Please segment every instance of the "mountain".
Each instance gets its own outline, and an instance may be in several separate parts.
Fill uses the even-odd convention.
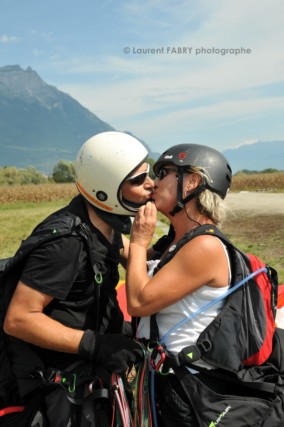
[[[252,171],[260,171],[271,168],[274,169],[284,170],[284,141],[268,141],[264,142],[260,141],[249,144],[245,144],[233,149],[228,149],[222,152],[229,162],[234,174],[238,171],[246,169]]]
[[[32,166],[44,173],[50,174],[59,160],[74,160],[81,145],[91,136],[104,131],[115,130],[111,125],[103,121],[70,96],[43,81],[37,73],[29,67],[25,71],[18,65],[0,67],[0,166],[15,166],[20,169]],[[238,148],[222,151],[230,162],[234,173],[242,169],[255,170],[261,170],[269,168],[284,170],[284,141],[270,141],[242,145]],[[151,151],[150,147],[143,141],[142,142],[148,150],[151,158],[157,159],[160,154]]]
[[[0,67],[0,166],[15,166],[20,169],[32,166],[41,171],[50,174],[56,163],[60,160],[74,160],[81,145],[91,136],[101,132],[115,130],[112,126],[102,120],[85,108],[78,102],[70,96],[60,91],[55,87],[44,82],[35,71],[28,67],[25,71],[18,65]]]

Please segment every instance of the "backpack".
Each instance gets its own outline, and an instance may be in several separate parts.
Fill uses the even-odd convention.
[[[249,425],[270,427],[271,426],[284,426],[284,331],[275,327],[275,319],[277,304],[278,278],[276,270],[266,265],[256,255],[243,253],[214,225],[203,225],[186,234],[174,250],[159,264],[158,269],[170,260],[182,246],[195,237],[206,234],[216,236],[226,245],[229,255],[232,273],[231,287],[225,295],[213,301],[176,325],[162,337],[158,337],[158,330],[155,315],[151,316],[151,337],[157,336],[159,344],[166,344],[167,336],[205,310],[224,298],[224,304],[220,312],[199,336],[195,345],[186,347],[176,356],[169,354],[165,348],[166,358],[163,369],[172,368],[194,410],[200,426],[213,427],[218,424],[244,427]],[[216,368],[209,370],[197,364],[201,359]],[[224,383],[227,393],[223,394],[217,387]],[[199,375],[193,375],[191,370],[198,371]]]
[[[19,248],[13,257],[0,260],[0,416],[9,413],[24,410],[21,405],[22,397],[29,394],[41,384],[38,378],[29,378],[28,381],[18,381],[13,372],[14,365],[18,363],[14,360],[19,360],[18,367],[23,364],[25,372],[32,372],[36,369],[44,369],[42,362],[37,355],[28,344],[19,339],[11,337],[7,337],[3,330],[3,323],[8,306],[17,284],[23,267],[30,252],[42,244],[59,238],[63,236],[73,235],[77,236],[85,242],[90,259],[94,270],[95,280],[99,283],[101,278],[101,274],[104,270],[103,257],[95,248],[95,239],[94,235],[90,233],[89,227],[77,216],[67,212],[59,214],[54,214],[38,225],[27,239],[23,241]],[[10,343],[13,343],[14,350],[12,352]],[[99,306],[99,295],[98,296],[98,308]],[[100,286],[97,286],[99,293]],[[16,405],[14,408],[10,405]]]

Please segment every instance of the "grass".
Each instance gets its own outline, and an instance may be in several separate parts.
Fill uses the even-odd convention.
[[[0,237],[0,258],[4,258],[13,255],[22,240],[26,238],[37,224],[48,215],[64,205],[61,200],[56,202],[26,203],[16,204],[1,206],[0,211],[0,228],[1,232]]]
[[[274,215],[270,213],[268,217],[264,215],[251,217],[239,215],[235,217],[228,218],[222,229],[240,249],[246,252],[250,252],[256,254],[265,262],[277,269],[279,276],[279,283],[284,283],[284,249],[283,244],[284,238],[283,215]],[[0,210],[0,258],[4,258],[13,255],[22,240],[26,238],[37,224],[48,215],[68,203],[69,200],[56,200],[54,201],[8,203],[2,204]],[[155,234],[154,239],[158,239],[164,233],[167,228],[167,222],[160,221]],[[121,279],[124,279],[124,270],[120,268]],[[162,220],[161,215],[158,219]]]
[[[284,248],[283,244],[284,238],[284,229],[283,224],[284,216],[280,214],[269,214],[269,216],[264,215],[249,217],[245,215],[239,215],[236,217],[229,218],[224,224],[222,230],[233,242],[238,247],[245,252],[249,253],[253,253],[259,257],[264,262],[272,266],[278,271],[279,283],[284,284]]]
[[[21,241],[27,237],[38,222],[54,211],[65,205],[78,193],[75,184],[43,184],[39,185],[29,185],[1,186],[0,197],[0,258],[11,256],[17,249]],[[284,238],[283,215],[276,215],[270,212],[267,216],[263,215],[250,217],[244,214],[228,218],[222,229],[242,251],[255,253],[265,262],[270,264],[278,270],[280,283],[284,283],[284,249],[283,244]],[[231,190],[238,192],[243,190],[284,192],[284,172],[272,173],[252,174],[248,175],[242,174],[234,176]],[[155,234],[154,240],[164,234],[167,229],[167,223],[159,216],[160,221]],[[124,272],[121,268],[121,277],[124,278]]]

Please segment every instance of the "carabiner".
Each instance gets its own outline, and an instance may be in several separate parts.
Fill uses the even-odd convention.
[[[165,349],[162,345],[158,343],[158,344],[154,349],[151,355],[151,359],[150,362],[153,369],[153,370],[157,371],[160,369],[166,358],[166,354]],[[156,362],[156,359],[159,355],[160,359]]]

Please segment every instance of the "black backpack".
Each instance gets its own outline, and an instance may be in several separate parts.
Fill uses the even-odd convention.
[[[238,427],[244,427],[249,425],[270,427],[271,426],[284,426],[284,331],[275,327],[275,319],[277,303],[278,279],[276,270],[265,264],[254,255],[243,253],[214,225],[203,225],[186,234],[174,250],[159,265],[158,269],[168,262],[182,246],[195,237],[206,234],[217,236],[227,247],[230,259],[232,272],[232,285],[225,295],[223,307],[219,314],[205,329],[200,335],[195,345],[186,347],[176,356],[169,354],[164,365],[173,368],[194,410],[200,426],[232,425]],[[151,334],[158,342],[166,344],[166,337],[176,330],[176,325],[162,337],[158,337],[158,330],[155,315],[151,317]],[[215,304],[213,301],[179,323],[179,327],[188,322],[198,314]],[[216,367],[211,370],[198,366],[198,360],[202,360]],[[223,394],[217,387],[224,383],[228,393]],[[191,374],[188,368],[198,371],[199,375]],[[208,378],[213,387],[207,386]]]
[[[98,253],[95,243],[95,237],[90,231],[88,226],[76,215],[66,212],[52,215],[46,220],[37,226],[28,238],[24,240],[13,257],[0,260],[0,417],[13,409],[3,409],[20,404],[23,396],[28,394],[39,386],[39,378],[30,379],[24,385],[24,390],[13,373],[13,368],[12,363],[15,363],[15,349],[18,356],[17,357],[23,365],[25,373],[29,372],[31,373],[36,369],[44,369],[42,362],[37,355],[28,344],[19,339],[7,337],[3,330],[3,323],[8,306],[17,284],[22,270],[28,256],[34,249],[42,244],[59,238],[63,236],[74,235],[81,239],[85,242],[93,268],[95,277],[100,281],[101,273],[105,270],[102,254]],[[97,286],[97,300],[99,309],[99,298],[100,286]],[[11,341],[13,344],[13,355],[11,352]]]

